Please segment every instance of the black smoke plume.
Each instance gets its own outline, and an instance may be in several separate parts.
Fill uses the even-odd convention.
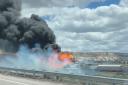
[[[56,39],[53,31],[50,29],[45,21],[37,15],[32,14],[30,18],[26,18],[20,19],[21,4],[21,0],[0,0],[0,48],[4,50],[5,51],[16,51],[18,50],[20,45],[22,44],[26,44],[29,48],[33,48],[35,44],[40,44],[40,45],[42,49],[46,46],[50,44],[54,44],[53,48],[61,48],[56,44]]]

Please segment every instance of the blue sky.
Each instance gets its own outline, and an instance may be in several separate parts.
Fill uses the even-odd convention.
[[[56,16],[51,15],[48,15],[41,17],[45,20],[50,21]]]
[[[119,4],[120,0],[102,0],[98,2],[92,2],[86,7],[91,8],[96,8],[100,6],[108,6],[112,4]]]

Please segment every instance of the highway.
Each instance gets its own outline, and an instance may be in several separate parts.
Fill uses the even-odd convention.
[[[70,85],[72,84],[65,83],[59,82],[61,83],[52,81],[43,80],[29,79],[27,78],[15,77],[7,75],[6,76],[1,74],[0,75],[0,85]],[[73,83],[73,85],[74,85],[74,84]]]

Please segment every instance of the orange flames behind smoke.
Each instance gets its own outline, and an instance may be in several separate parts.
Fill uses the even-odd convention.
[[[69,60],[67,61],[71,61],[72,62],[74,58],[72,54],[67,52],[63,52],[59,53],[59,57],[58,55],[59,60],[63,62]]]
[[[74,62],[74,58],[72,54],[67,52],[62,52],[58,54],[57,54],[52,57],[49,58],[49,62],[50,66],[52,66],[54,68],[62,68],[67,65],[72,64]]]

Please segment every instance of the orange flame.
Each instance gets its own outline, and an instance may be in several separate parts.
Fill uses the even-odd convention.
[[[67,60],[72,62],[74,59],[73,55],[71,54],[73,53],[66,52],[63,52],[59,53],[59,57],[58,55],[59,60],[63,62]]]
[[[74,58],[72,54],[67,52],[60,52],[62,53],[57,54],[59,53],[53,55],[53,56],[49,58],[49,65],[53,67],[54,68],[63,68],[65,66],[73,63],[75,59]]]

